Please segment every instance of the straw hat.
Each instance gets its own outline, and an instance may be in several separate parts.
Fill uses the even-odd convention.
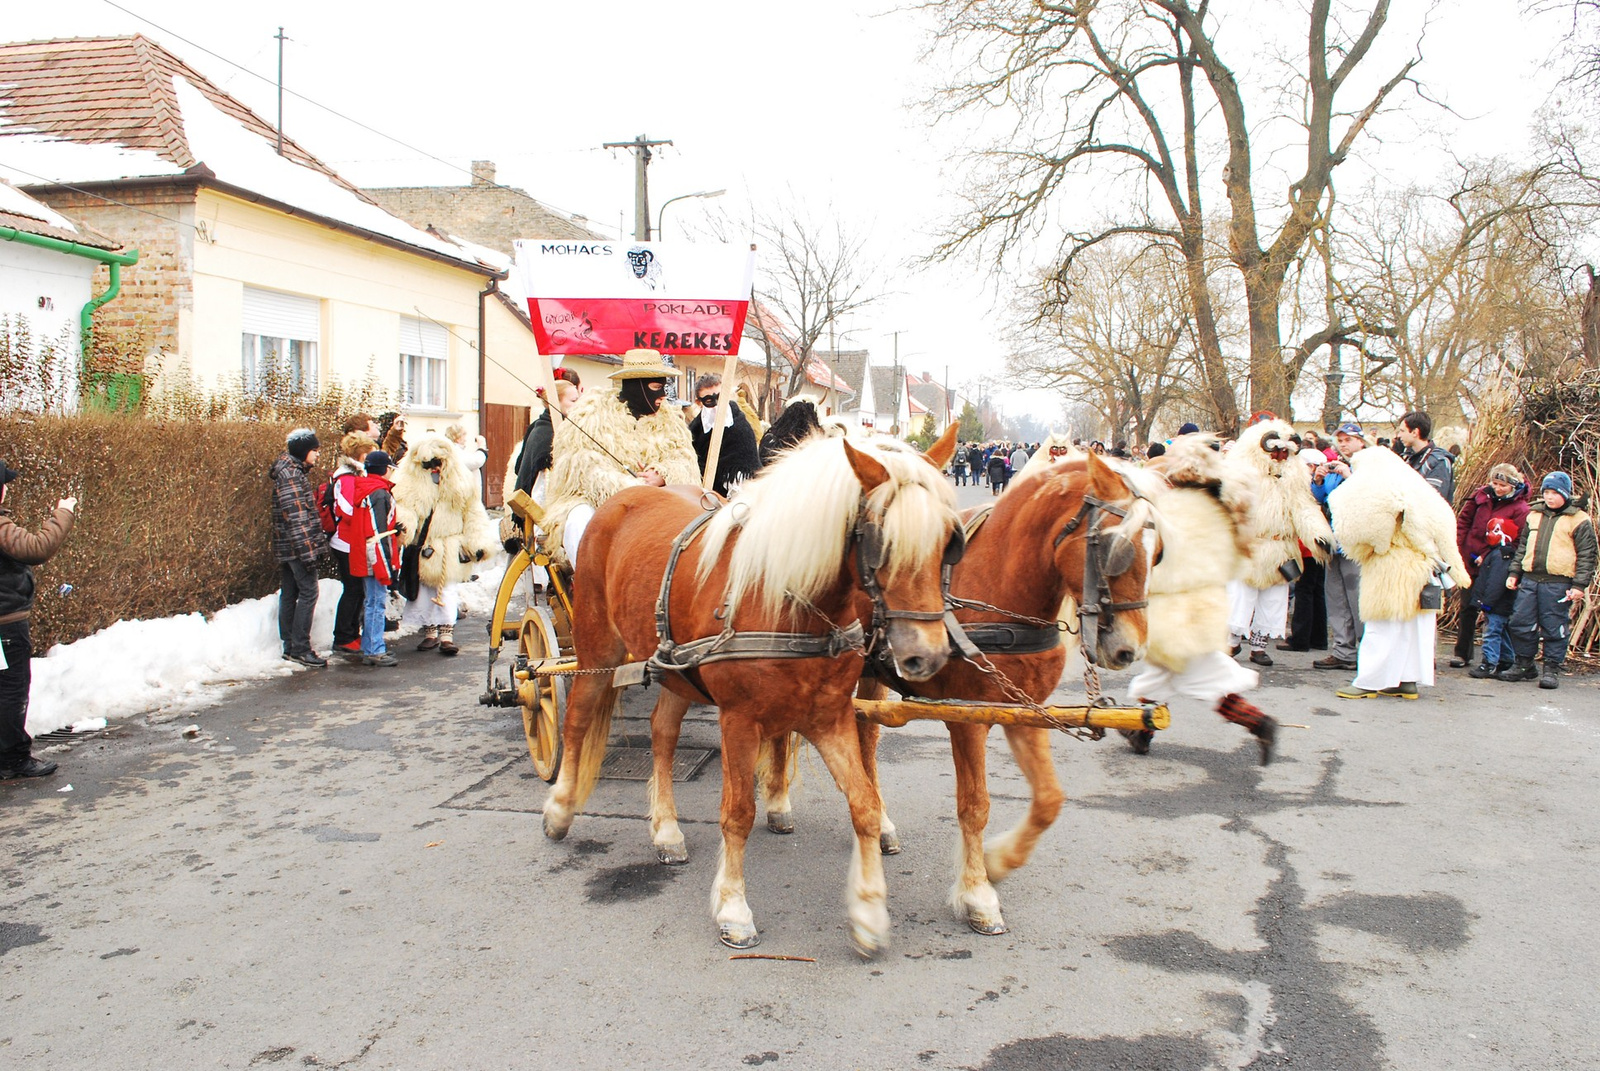
[[[611,380],[638,379],[678,379],[681,375],[680,370],[667,365],[658,351],[651,349],[632,349],[623,354],[623,366],[609,375]]]

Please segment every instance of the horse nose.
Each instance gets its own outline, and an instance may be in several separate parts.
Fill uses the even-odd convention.
[[[932,659],[919,655],[912,655],[900,660],[900,670],[902,676],[911,681],[920,681],[925,680],[932,676],[937,670],[932,664]]]
[[[1135,659],[1135,653],[1132,647],[1124,643],[1118,643],[1107,652],[1109,656],[1108,663],[1109,667],[1115,669],[1122,669],[1132,664]]]

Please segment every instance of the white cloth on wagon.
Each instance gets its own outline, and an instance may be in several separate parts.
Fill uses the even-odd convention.
[[[1129,693],[1137,698],[1165,702],[1181,696],[1213,703],[1230,694],[1241,694],[1257,688],[1260,674],[1241,665],[1222,652],[1212,651],[1191,658],[1182,671],[1175,671],[1148,663],[1129,683]]]
[[[1285,638],[1287,631],[1290,584],[1284,583],[1265,589],[1257,589],[1238,579],[1228,582],[1227,588],[1230,604],[1228,627],[1231,635],[1244,638],[1255,633],[1271,638]]]
[[[1364,689],[1382,689],[1395,687],[1404,682],[1413,682],[1420,686],[1433,686],[1437,614],[1430,611],[1406,621],[1366,621],[1357,654],[1357,673],[1352,685]]]
[[[567,561],[576,564],[579,545],[587,525],[595,515],[596,509],[587,503],[581,503],[571,508],[562,530],[562,545]]]
[[[451,584],[439,589],[420,582],[417,600],[406,601],[402,627],[412,628],[454,626],[457,620],[459,605],[459,585]]]

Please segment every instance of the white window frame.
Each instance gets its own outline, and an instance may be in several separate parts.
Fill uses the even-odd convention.
[[[399,334],[398,385],[405,407],[414,410],[446,411],[449,399],[449,332],[445,327],[430,320],[401,316]]]
[[[245,286],[242,305],[241,362],[242,385],[248,394],[261,391],[263,370],[271,360],[281,360],[289,377],[290,390],[297,395],[315,392],[319,366],[321,302],[318,298]]]

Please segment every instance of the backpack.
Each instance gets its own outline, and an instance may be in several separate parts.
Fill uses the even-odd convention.
[[[327,535],[335,532],[338,520],[335,507],[335,499],[334,482],[340,474],[335,474],[318,487],[316,495],[316,507],[321,530]]]

